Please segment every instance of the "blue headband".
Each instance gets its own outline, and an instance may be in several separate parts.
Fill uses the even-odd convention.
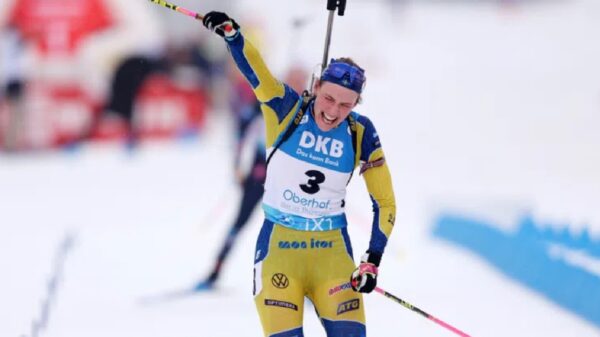
[[[321,81],[326,81],[337,84],[361,94],[365,81],[364,71],[356,66],[343,62],[332,59],[330,63],[321,76]]]

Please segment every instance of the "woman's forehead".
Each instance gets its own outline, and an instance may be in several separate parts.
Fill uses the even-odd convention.
[[[333,97],[337,100],[342,101],[355,102],[359,95],[354,91],[337,84],[325,81],[321,82],[321,94],[325,94]]]

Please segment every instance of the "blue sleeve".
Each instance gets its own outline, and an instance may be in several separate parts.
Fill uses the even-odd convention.
[[[270,72],[256,48],[248,41],[244,37],[239,31],[233,38],[226,39],[230,53],[237,66],[251,86],[258,100],[269,108],[276,116],[277,121],[281,123],[291,112],[295,111],[294,107],[298,102],[299,98],[299,94],[286,85],[277,80]]]

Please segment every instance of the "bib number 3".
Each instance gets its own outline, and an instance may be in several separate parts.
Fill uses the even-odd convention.
[[[322,184],[325,180],[325,176],[322,172],[315,170],[310,170],[305,173],[309,178],[308,183],[299,185],[302,190],[306,193],[311,194],[315,194],[319,192],[320,188],[319,184]]]

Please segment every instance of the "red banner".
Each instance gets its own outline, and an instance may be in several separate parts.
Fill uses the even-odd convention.
[[[79,43],[89,35],[112,25],[113,20],[103,1],[99,0],[17,0],[10,16],[10,23],[17,27],[25,38],[33,41],[44,54],[65,53],[69,54],[76,50]]]

